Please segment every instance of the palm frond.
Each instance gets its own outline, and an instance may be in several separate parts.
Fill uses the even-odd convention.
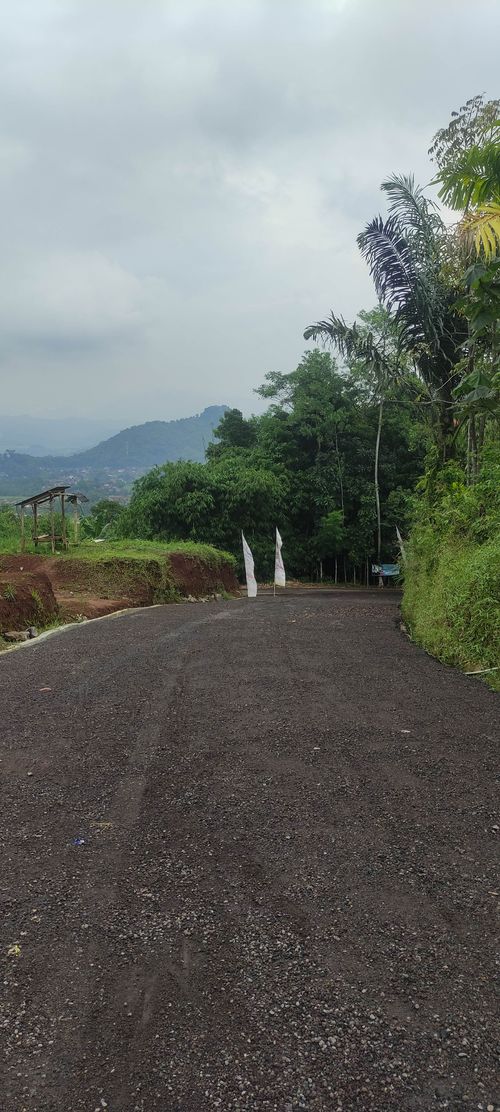
[[[391,215],[386,221],[380,216],[374,218],[357,238],[357,242],[363,256],[367,262],[372,276],[377,294],[381,302],[391,311],[398,308],[410,295],[417,280],[417,274],[411,246],[397,217]]]
[[[406,235],[398,219],[392,215],[384,222],[381,217],[376,217],[358,237],[358,244],[365,259],[368,263],[378,296],[387,309],[394,314],[399,334],[399,346],[407,350],[418,349],[424,344],[432,351],[438,351],[443,345],[443,334],[446,327],[446,308],[443,290],[438,271],[421,256]]]
[[[500,132],[499,137],[481,146],[475,146],[462,153],[459,159],[451,166],[442,170],[433,183],[440,184],[439,197],[453,209],[464,209],[484,204],[500,196]]]
[[[473,212],[467,213],[460,225],[460,230],[467,243],[473,244],[478,257],[482,256],[488,262],[492,261],[500,252],[500,201],[485,206]]]
[[[332,312],[327,320],[320,321],[308,326],[304,332],[304,339],[320,339],[336,348],[340,355],[346,360],[356,359],[365,363],[379,378],[386,373],[386,359],[384,351],[376,343],[372,332],[363,331],[355,324],[349,326],[341,316],[337,317]]]
[[[406,234],[417,239],[428,255],[437,256],[439,236],[443,234],[445,229],[436,205],[430,199],[426,198],[421,187],[416,186],[413,175],[393,175],[381,184],[381,189],[388,195],[388,205],[390,214],[396,217]]]

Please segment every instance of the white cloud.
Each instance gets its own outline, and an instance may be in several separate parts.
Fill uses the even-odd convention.
[[[28,256],[14,263],[10,271],[10,282],[0,302],[0,325],[6,335],[12,334],[21,343],[24,335],[30,336],[74,338],[75,344],[88,338],[98,339],[136,329],[145,322],[147,314],[147,293],[139,279],[97,251],[64,252],[59,251],[46,256]]]
[[[223,400],[251,408],[253,390],[269,369],[290,370],[301,356],[303,326],[334,308],[348,317],[375,300],[369,278],[355,245],[356,234],[383,205],[379,182],[393,171],[412,171],[424,184],[433,174],[425,152],[436,129],[447,122],[451,110],[487,85],[487,75],[496,73],[500,10],[495,0],[480,0],[476,5],[416,0],[176,0],[19,0],[0,15],[0,95],[3,107],[0,152],[4,284],[0,296],[3,411],[16,412],[29,394],[34,411],[68,413],[76,406],[90,414],[118,412],[125,421],[182,415]],[[489,27],[480,55],[470,49],[478,25]]]

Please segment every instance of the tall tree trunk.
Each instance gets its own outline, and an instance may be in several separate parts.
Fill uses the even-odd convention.
[[[377,516],[377,560],[380,565],[381,559],[381,514],[379,484],[379,455],[383,416],[384,397],[381,397],[379,404],[379,414],[375,452],[374,475],[374,480]],[[383,587],[383,578],[379,574],[379,587]]]
[[[335,428],[335,445],[337,460],[337,464],[339,480],[341,503],[342,514],[344,515],[345,508],[344,505],[344,491],[342,471],[339,452],[338,443],[338,435],[337,428]]]
[[[336,556],[335,558],[335,584],[337,584],[338,580],[338,560]]]
[[[470,419],[470,437],[471,459],[471,481],[473,485],[477,479],[478,467],[478,451],[475,416],[473,414]]]
[[[469,486],[471,485],[471,418],[469,417],[467,424],[467,437],[466,460],[466,485]]]
[[[486,414],[481,414],[478,421],[478,453],[480,458],[484,445],[485,432],[486,420]]]

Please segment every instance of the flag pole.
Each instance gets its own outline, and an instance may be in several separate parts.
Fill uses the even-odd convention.
[[[273,596],[276,597],[276,584],[284,588],[286,584],[286,578],[285,571],[281,554],[282,541],[277,526],[276,529],[275,554],[275,565],[273,591]]]

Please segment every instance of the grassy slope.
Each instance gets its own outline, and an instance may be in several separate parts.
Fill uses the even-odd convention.
[[[186,541],[159,542],[138,540],[118,540],[99,543],[87,541],[63,554],[65,558],[74,557],[87,560],[95,560],[123,558],[140,560],[149,559],[155,560],[164,559],[174,554],[184,555],[188,558],[199,559],[211,567],[217,567],[223,564],[228,564],[234,568],[236,562],[233,556],[210,545]]]
[[[500,664],[500,607],[499,596],[500,570],[500,543],[493,541],[482,546],[442,544],[429,565],[420,561],[417,552],[411,550],[407,565],[403,605],[403,614],[410,627],[412,635],[431,653],[447,663],[458,666],[467,671],[483,668],[497,668]]]
[[[68,551],[57,553],[64,559],[74,558],[96,561],[113,558],[122,558],[140,560],[148,559],[157,560],[167,557],[174,553],[201,560],[212,568],[225,563],[235,568],[235,561],[232,555],[217,549],[210,545],[186,541],[157,542],[142,540],[127,540],[107,541],[96,543],[91,540],[85,540],[77,546],[70,544]],[[19,519],[14,512],[7,511],[0,513],[0,553],[11,554],[20,554],[20,534]],[[50,547],[45,544],[36,549],[29,540],[25,546],[28,553],[51,556]],[[71,538],[71,526],[68,532]]]
[[[450,464],[437,496],[431,504],[423,503],[408,546],[405,575],[403,614],[413,636],[424,648],[444,662],[468,671],[493,669],[483,677],[494,687],[500,690],[500,463],[495,449],[487,459],[477,483],[470,487],[464,486],[455,466]]]

